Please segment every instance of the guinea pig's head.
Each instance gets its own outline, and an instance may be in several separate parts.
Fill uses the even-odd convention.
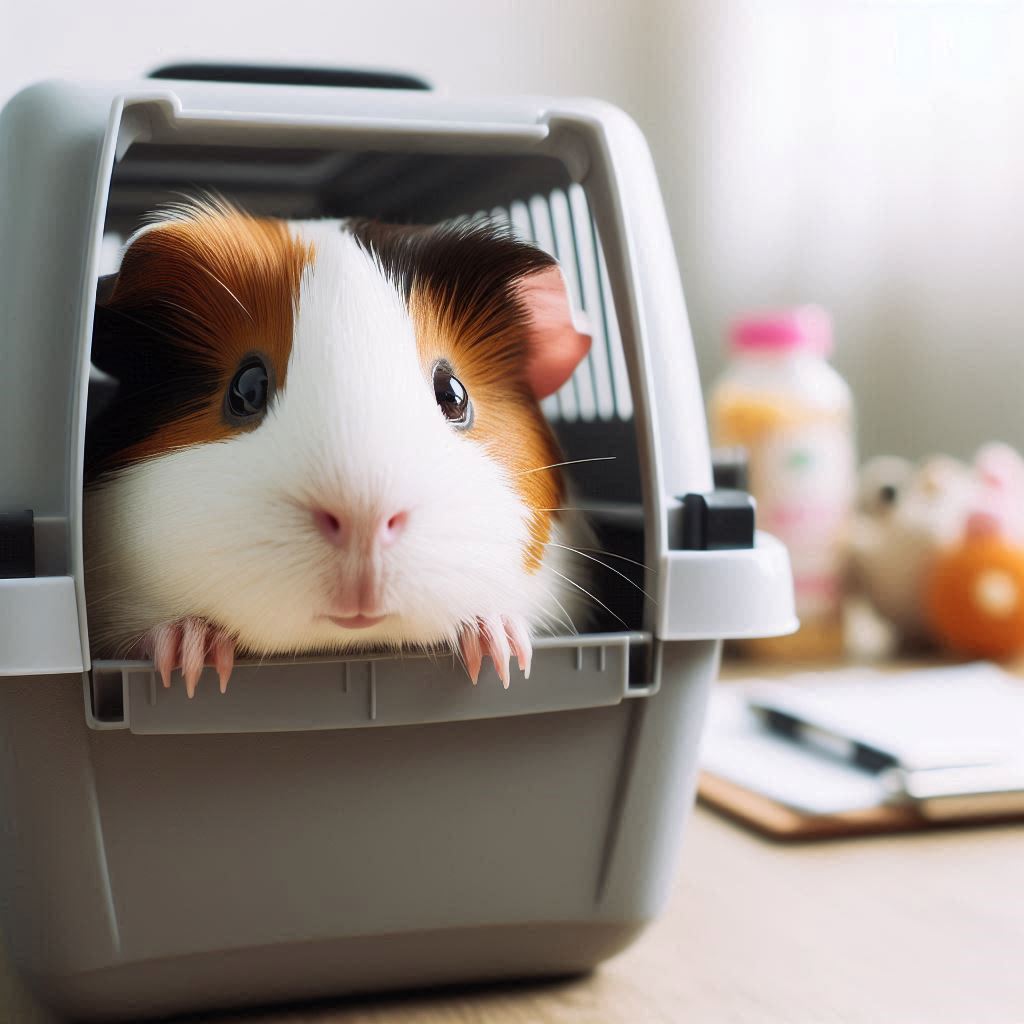
[[[222,625],[251,653],[264,654],[455,641],[461,627],[484,615],[515,614],[536,622],[561,580],[553,568],[558,512],[564,503],[558,446],[538,404],[571,376],[590,340],[575,329],[559,268],[548,255],[490,226],[399,227],[367,222],[293,222],[254,218],[222,203],[198,203],[162,218],[131,240],[113,285],[97,306],[92,361],[119,381],[117,397],[90,428],[87,444],[87,581],[91,631],[99,646],[121,647],[158,622],[196,614]]]

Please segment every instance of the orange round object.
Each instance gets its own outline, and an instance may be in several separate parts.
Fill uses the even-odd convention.
[[[1024,651],[1024,549],[992,535],[967,538],[961,545],[939,555],[926,582],[924,596],[926,618],[935,638],[945,646],[958,653],[986,658],[1006,658]]]

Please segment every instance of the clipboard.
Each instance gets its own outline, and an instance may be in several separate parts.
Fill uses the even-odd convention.
[[[812,839],[861,834],[912,831],[941,826],[1014,820],[1024,815],[1024,682],[988,662],[896,673],[857,667],[794,675],[780,679],[719,684],[714,693],[702,750],[698,795],[701,802],[767,836],[779,839]]]
[[[933,823],[910,808],[886,807],[817,815],[797,810],[709,772],[701,771],[698,782],[698,801],[729,818],[766,836],[782,840],[808,840],[877,833],[914,831],[934,827]]]

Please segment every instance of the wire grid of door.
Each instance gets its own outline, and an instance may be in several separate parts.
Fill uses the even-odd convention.
[[[556,189],[545,195],[535,194],[527,200],[514,200],[509,205],[476,212],[469,220],[485,220],[509,227],[516,236],[533,243],[557,259],[562,266],[574,310],[582,313],[592,340],[590,353],[567,383],[542,403],[548,420],[556,422],[626,421],[632,419],[633,409],[628,376],[603,253],[584,189],[576,183],[565,189]]]

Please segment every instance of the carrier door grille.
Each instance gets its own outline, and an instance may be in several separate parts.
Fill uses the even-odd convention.
[[[604,259],[584,190],[574,183],[565,190],[559,189],[479,213],[478,217],[509,225],[516,235],[534,243],[559,260],[565,275],[573,308],[583,314],[593,340],[590,354],[559,392],[545,400],[544,409],[549,419],[556,422],[626,421],[632,419],[633,409],[628,377]]]

